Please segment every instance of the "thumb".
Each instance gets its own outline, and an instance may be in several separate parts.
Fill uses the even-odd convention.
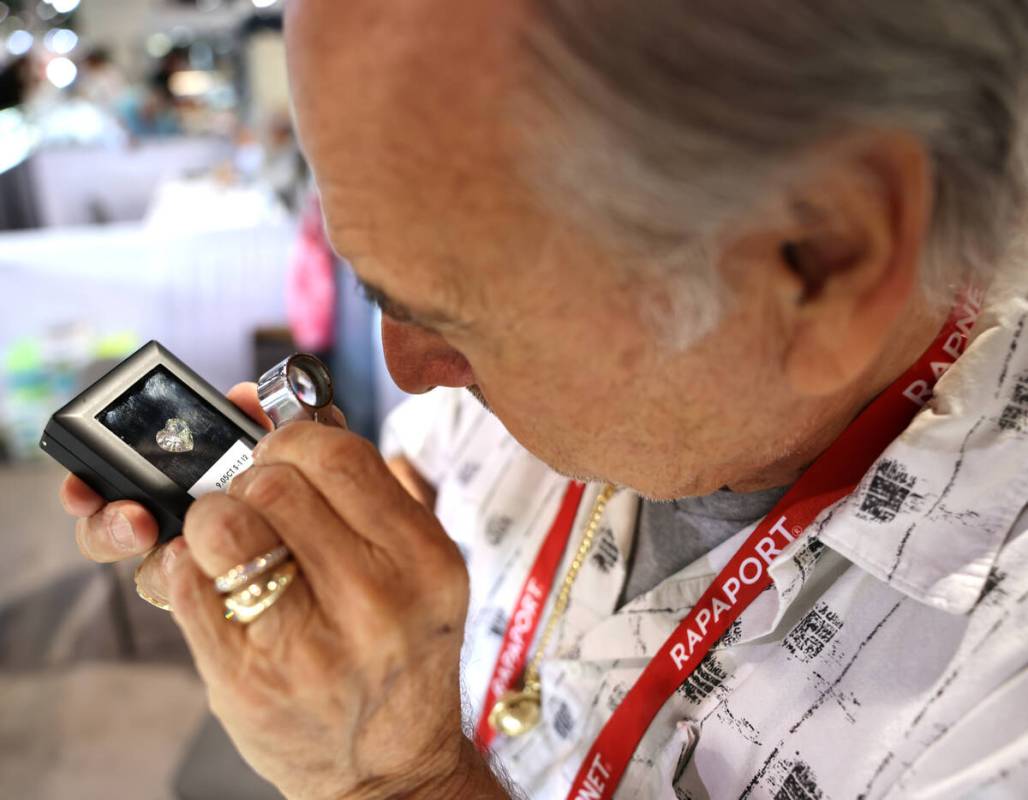
[[[242,411],[263,427],[269,431],[273,430],[273,425],[271,421],[263,411],[258,400],[257,389],[257,384],[253,382],[246,382],[235,385],[227,393],[227,398]]]

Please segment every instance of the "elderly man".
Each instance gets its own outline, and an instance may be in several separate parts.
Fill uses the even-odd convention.
[[[194,504],[182,538],[145,563],[146,590],[167,595],[209,688],[211,703],[248,761],[292,798],[1024,797],[1028,792],[1028,288],[1015,236],[1025,205],[1023,101],[1028,83],[1028,6],[1022,0],[830,2],[711,0],[624,2],[425,0],[291,0],[286,28],[297,121],[322,194],[330,235],[384,310],[383,337],[391,374],[414,398],[388,421],[383,455],[347,431],[298,422],[268,436],[229,491]],[[113,561],[153,547],[155,525],[138,506],[102,503],[72,479],[63,492],[85,554]],[[283,543],[293,553],[300,577],[248,627],[226,622],[212,578]],[[255,413],[252,387],[232,397]]]

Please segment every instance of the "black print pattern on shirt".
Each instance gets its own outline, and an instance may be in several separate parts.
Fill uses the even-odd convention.
[[[1028,373],[1020,376],[1015,384],[1010,403],[1002,410],[997,426],[1002,430],[1028,434]]]
[[[614,540],[612,529],[605,527],[600,529],[591,558],[592,563],[604,574],[608,573],[616,563],[619,555],[619,551]]]
[[[574,727],[574,719],[570,707],[567,702],[562,700],[554,716],[553,727],[556,734],[562,739],[567,739]]]
[[[822,792],[818,786],[811,768],[804,762],[798,761],[793,766],[778,791],[774,796],[774,800],[820,800],[823,796]]]
[[[503,637],[506,631],[508,624],[508,617],[502,608],[497,608],[489,628],[490,633],[498,637]]]
[[[609,709],[613,712],[622,702],[626,696],[628,691],[628,685],[624,683],[618,683],[611,689],[607,703]]]
[[[819,656],[826,646],[832,641],[843,625],[841,617],[833,611],[823,602],[819,602],[787,635],[783,641],[783,646],[794,656],[801,661],[808,662]]]
[[[485,529],[485,537],[487,542],[494,547],[500,545],[509,531],[513,523],[513,518],[506,515],[498,515],[487,518]]]
[[[700,663],[695,670],[683,684],[678,689],[679,693],[694,704],[699,705],[717,689],[728,677],[727,673],[711,652]]]
[[[725,649],[731,647],[737,643],[741,637],[742,627],[741,620],[737,619],[732,621],[728,628],[715,645],[713,649]]]
[[[908,472],[905,466],[893,459],[880,460],[857,513],[858,518],[885,523],[891,522],[902,509],[904,502],[909,498],[916,483],[916,478]]]
[[[457,482],[462,486],[468,486],[482,467],[480,463],[472,462],[464,462],[458,469],[456,476]]]
[[[990,569],[977,604],[993,605],[997,605],[1005,599],[1006,591],[1001,587],[1006,578],[1006,572],[993,565]]]

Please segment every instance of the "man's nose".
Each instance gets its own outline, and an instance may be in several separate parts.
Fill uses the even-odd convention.
[[[438,386],[461,388],[473,385],[475,380],[470,364],[461,353],[453,348],[439,335],[414,325],[400,323],[383,316],[381,328],[383,347],[388,368],[394,381],[403,391],[413,394],[424,393]]]

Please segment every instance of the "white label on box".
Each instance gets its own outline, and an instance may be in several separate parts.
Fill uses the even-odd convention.
[[[235,477],[253,466],[252,449],[245,442],[239,440],[187,491],[194,499],[215,491],[224,491]]]

